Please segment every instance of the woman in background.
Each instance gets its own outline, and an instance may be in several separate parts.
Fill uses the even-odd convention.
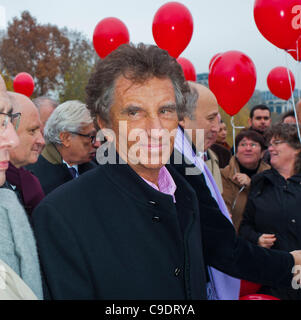
[[[235,228],[238,230],[243,214],[245,208],[250,187],[251,179],[256,174],[265,170],[270,169],[269,165],[262,161],[262,155],[264,147],[264,139],[260,134],[252,130],[242,130],[237,136],[235,140],[236,155],[233,155],[228,166],[221,170],[223,189],[223,197],[230,213],[232,216],[232,220]]]
[[[271,157],[271,161],[272,169],[264,171],[256,176],[252,181],[251,188],[243,218],[239,231],[239,234],[246,239],[265,248],[270,248],[288,251],[300,249],[301,244],[301,144],[299,139],[296,125],[292,124],[276,124],[267,133],[267,141],[269,141],[269,150]],[[300,290],[288,289],[282,289],[271,287],[263,287],[259,292],[275,296],[284,300],[300,300],[301,296]]]

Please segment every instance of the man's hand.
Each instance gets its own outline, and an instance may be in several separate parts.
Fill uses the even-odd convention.
[[[267,248],[271,248],[276,240],[276,238],[274,234],[263,234],[259,237],[258,242],[258,244],[259,246]]]
[[[301,250],[296,250],[291,252],[290,252],[293,256],[294,257],[295,265],[301,265]]]

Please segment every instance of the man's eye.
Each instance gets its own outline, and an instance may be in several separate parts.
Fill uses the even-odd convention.
[[[133,116],[132,117],[137,115],[138,113],[138,111],[129,111],[128,114],[129,116]]]

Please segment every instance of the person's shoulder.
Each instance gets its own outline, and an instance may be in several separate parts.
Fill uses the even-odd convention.
[[[270,170],[265,170],[253,176],[251,180],[251,187],[250,185],[251,190],[250,192],[252,193],[261,192],[262,188],[267,183],[265,182],[273,178],[273,174],[272,169],[268,169]]]
[[[14,207],[15,206],[19,207],[20,205],[19,201],[14,191],[7,188],[0,188],[0,208]]]

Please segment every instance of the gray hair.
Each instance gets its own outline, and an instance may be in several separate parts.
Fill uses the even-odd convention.
[[[123,44],[104,59],[100,60],[96,67],[95,71],[91,76],[86,88],[87,96],[87,106],[90,111],[93,118],[99,117],[107,123],[109,123],[110,117],[110,109],[113,102],[115,85],[118,78],[122,76],[134,83],[143,83],[153,77],[163,79],[170,79],[175,90],[175,95],[178,115],[180,120],[182,119],[186,106],[184,97],[185,93],[189,91],[189,86],[185,80],[182,68],[175,59],[170,56],[167,51],[162,50],[156,46],[150,45],[146,45],[141,43],[136,46],[133,44]]]
[[[190,88],[190,92],[186,93],[185,98],[186,96],[186,107],[183,115],[191,120],[195,120],[195,113],[199,96],[197,89],[192,86]]]
[[[47,121],[44,130],[44,137],[47,143],[62,144],[59,136],[61,132],[79,132],[82,127],[89,125],[93,122],[90,113],[85,104],[79,101],[73,100],[71,101],[67,101],[58,106],[53,112]]]
[[[59,104],[56,100],[53,99],[46,96],[41,96],[32,100],[32,101],[38,109],[39,111],[42,108],[45,102],[47,103],[55,109]]]

